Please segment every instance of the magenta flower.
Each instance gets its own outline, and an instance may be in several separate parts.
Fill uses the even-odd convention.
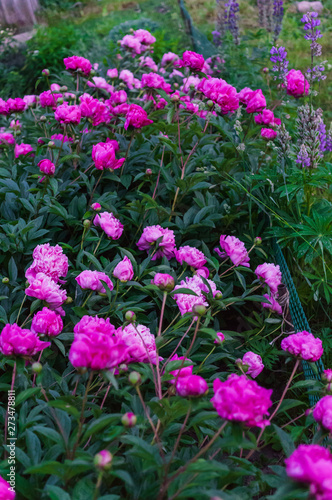
[[[160,290],[165,291],[171,291],[174,289],[175,283],[174,279],[171,275],[164,273],[156,273],[152,281],[150,282],[157,286]]]
[[[104,77],[97,77],[97,76],[92,78],[93,82],[88,81],[87,84],[90,88],[97,88],[105,90],[110,93],[114,90],[113,86],[108,83],[107,82]]]
[[[148,31],[143,29],[139,29],[134,32],[134,34],[135,38],[139,40],[140,42],[141,43],[145,45],[151,45],[156,42],[156,38]]]
[[[22,156],[30,155],[33,151],[32,145],[28,144],[20,143],[22,144],[16,144],[14,150],[15,158],[19,158],[17,157]]]
[[[9,115],[10,111],[9,112],[9,107],[6,101],[4,101],[1,97],[0,99],[0,115],[6,116]]]
[[[62,134],[54,134],[51,136],[51,140],[54,141],[66,142],[73,142],[73,139],[65,135],[65,136]]]
[[[95,164],[95,167],[100,170],[107,169],[115,170],[121,167],[125,161],[125,157],[117,160],[115,156],[115,150],[113,142],[100,143],[93,145],[92,154],[92,158]]]
[[[11,325],[7,323],[0,334],[0,352],[6,356],[32,356],[50,346],[51,342],[46,342],[40,341],[37,334],[28,329],[22,329],[15,323]]]
[[[300,70],[291,69],[288,73],[286,77],[287,81],[287,94],[292,96],[296,98],[301,97],[304,95],[308,95],[308,93],[310,86],[309,82],[305,78]]]
[[[41,93],[39,97],[39,101],[42,108],[49,107],[55,108],[57,104],[57,100],[61,98],[62,98],[62,94],[58,94],[54,93],[50,90]]]
[[[267,308],[268,309],[272,312],[276,312],[278,314],[282,314],[282,308],[273,295],[265,294],[262,296],[267,299],[270,302],[268,303],[262,303],[263,308]]]
[[[268,128],[262,128],[261,131],[261,137],[266,140],[272,140],[276,138],[277,137],[277,133],[275,130]]]
[[[162,76],[155,73],[149,73],[147,74],[143,74],[142,77],[141,82],[141,86],[144,87],[155,89],[161,89],[168,93],[172,92],[171,91],[171,85],[165,82],[164,78]]]
[[[316,405],[313,411],[313,418],[327,430],[332,431],[332,395],[326,395],[316,403]]]
[[[121,41],[120,43],[121,47],[129,50],[135,54],[139,54],[145,50],[142,46],[138,38],[132,35],[125,35]]]
[[[36,95],[25,95],[23,98],[23,100],[28,107],[32,107],[37,101]]]
[[[97,271],[85,270],[79,274],[75,279],[79,286],[84,290],[89,289],[101,293],[106,293],[106,291],[102,281],[106,283],[110,290],[113,290],[113,284],[109,277],[105,273]]]
[[[205,265],[206,261],[205,255],[200,251],[196,248],[188,245],[181,247],[175,251],[175,257],[177,261],[181,264],[186,263],[190,266],[196,269],[202,268]]]
[[[119,341],[116,337],[107,335],[94,330],[91,330],[88,335],[82,334],[76,335],[69,352],[69,359],[72,365],[76,368],[87,368],[95,371],[108,370],[117,366],[126,360],[128,348],[123,342]]]
[[[167,228],[162,228],[160,225],[158,225],[145,227],[137,245],[140,250],[145,250],[148,252],[156,243],[159,239],[158,250],[152,255],[152,260],[156,260],[157,258],[165,256],[169,260],[174,256],[175,246],[175,239],[174,232]]]
[[[116,330],[114,326],[110,322],[109,318],[105,319],[86,315],[81,318],[81,319],[74,327],[75,339],[79,335],[85,335],[90,336],[95,332],[99,334],[111,337],[115,334]]]
[[[7,101],[7,105],[9,110],[9,113],[20,113],[24,111],[26,107],[26,104],[24,100],[18,97],[13,99],[11,98],[10,97]]]
[[[261,356],[250,351],[249,351],[244,354],[244,355],[242,359],[242,364],[247,366],[248,368],[246,372],[247,375],[251,375],[252,378],[256,378],[262,371],[264,368],[264,364],[263,364]]]
[[[254,91],[251,89],[247,87],[245,87],[238,93],[238,97],[241,103],[245,105],[247,105]]]
[[[70,105],[66,102],[57,107],[54,114],[56,120],[63,124],[74,124],[76,125],[80,123],[81,117],[81,111],[79,106],[75,105]]]
[[[204,277],[206,279],[208,279],[210,272],[208,268],[204,266],[195,271],[195,273],[196,275]]]
[[[190,278],[187,277],[185,281],[183,279],[180,284],[175,287],[175,290],[182,288],[186,288],[195,292],[197,295],[193,295],[184,293],[175,294],[174,298],[176,301],[182,315],[189,312],[192,313],[195,306],[201,305],[208,306],[205,295],[202,292],[209,293],[209,289],[198,275],[196,275]],[[211,280],[207,280],[211,288],[213,296],[215,296],[217,292],[215,283]]]
[[[232,236],[220,235],[220,246],[224,251],[222,254],[219,250],[218,252],[222,258],[228,256],[232,262],[235,266],[239,266],[250,267],[249,263],[250,259],[247,251],[243,242],[236,237]]]
[[[217,336],[215,340],[214,339],[214,343],[220,345],[225,341],[225,337],[223,333],[221,332],[217,332],[216,336]]]
[[[264,418],[268,414],[268,410],[272,404],[271,398],[272,390],[261,387],[254,381],[249,379],[244,375],[231,374],[225,382],[215,378],[213,385],[215,395],[211,400],[220,417],[230,421],[238,421],[249,427],[259,427],[263,428],[271,423]]]
[[[199,72],[203,69],[205,61],[203,56],[202,55],[192,51],[185,51],[182,56],[182,60],[178,61],[179,68],[180,67],[189,67],[192,71]]]
[[[38,166],[41,172],[47,175],[53,175],[55,172],[55,167],[54,163],[47,159],[42,159],[38,164]]]
[[[124,126],[125,130],[127,130],[129,126],[130,127],[137,128],[141,128],[150,124],[153,123],[153,120],[148,119],[146,111],[140,106],[135,104],[130,104],[128,111],[126,115],[126,120]]]
[[[91,207],[94,211],[98,211],[97,212],[101,210],[101,205],[97,202],[96,202],[92,204]]]
[[[251,113],[258,112],[262,111],[266,106],[266,100],[263,94],[261,89],[260,89],[253,91],[249,96],[247,102],[247,107],[246,109],[247,113]]]
[[[332,382],[332,369],[327,369],[323,371],[322,379],[327,381],[328,382]]]
[[[15,491],[7,481],[0,476],[0,498],[3,500],[14,500],[16,495],[15,492]]]
[[[67,70],[75,71],[79,71],[85,75],[89,75],[91,71],[92,67],[92,66],[89,60],[83,57],[77,56],[73,56],[65,58],[64,58],[63,62]]]
[[[111,68],[107,70],[107,76],[111,79],[117,78],[118,76],[118,72],[117,68],[113,68],[112,70]]]
[[[190,375],[186,377],[179,377],[176,384],[176,390],[178,395],[184,397],[198,397],[203,395],[208,392],[208,385],[204,378],[200,376],[196,375]]]
[[[193,370],[193,365],[188,365],[190,366],[184,366],[169,372],[170,375],[173,375],[173,379],[169,381],[169,383],[174,384],[176,379],[180,377],[187,377],[191,375]],[[181,365],[184,359],[188,362],[192,363],[191,359],[186,358],[183,356],[179,356],[176,354],[171,357],[170,361],[181,361]]]
[[[286,472],[288,476],[296,482],[307,483],[310,487],[310,492],[314,495],[317,500],[327,500],[331,499],[332,491],[331,479],[332,475],[332,455],[326,447],[315,445],[301,445],[285,460],[286,466]]]
[[[26,295],[45,301],[50,309],[58,309],[66,301],[67,297],[66,291],[61,289],[59,284],[58,284],[45,274],[39,271],[35,277],[28,287],[25,291]]]
[[[282,276],[279,265],[275,265],[271,263],[265,263],[258,266],[255,271],[256,276],[261,279],[264,283],[268,285],[273,295],[278,292],[278,287],[282,282]]]
[[[57,283],[60,279],[61,276],[66,276],[68,269],[68,257],[63,253],[63,249],[58,245],[52,246],[48,243],[36,246],[33,252],[33,264],[26,270],[25,276],[29,282],[31,284],[36,277],[38,273],[42,273],[48,276]]]
[[[148,327],[139,324],[135,326],[132,323],[124,327],[119,327],[116,332],[116,336],[118,340],[124,343],[128,346],[128,354],[129,358],[126,362],[135,362],[156,363],[156,350],[155,337],[150,331]]]
[[[276,118],[274,115],[273,111],[272,111],[268,109],[264,109],[262,112],[254,117],[255,121],[257,124],[261,124],[273,126],[281,124],[281,120]]]
[[[63,322],[60,315],[44,306],[42,310],[37,312],[33,317],[31,327],[31,331],[35,333],[45,335],[51,337],[56,336],[62,332],[63,326]]]
[[[122,261],[119,262],[114,269],[113,274],[114,277],[118,279],[122,282],[126,282],[133,279],[134,274],[133,267],[131,262],[129,258],[125,256]]]
[[[220,106],[221,112],[222,114],[226,114],[229,112],[233,112],[239,108],[239,99],[238,94],[235,88],[222,79],[208,77],[207,79],[202,79],[201,83],[197,86],[197,90],[201,91],[209,99],[210,99]]]
[[[314,362],[319,360],[323,354],[322,342],[319,338],[315,338],[312,334],[306,331],[302,331],[295,334],[290,335],[282,340],[281,344],[281,348],[285,351],[287,351],[294,356],[299,357],[310,362]]]
[[[100,226],[104,231],[109,238],[116,240],[120,238],[123,232],[124,227],[118,219],[114,217],[112,213],[107,212],[103,212],[96,215],[93,222],[95,226]]]
[[[0,133],[0,144],[15,144],[15,139],[13,135],[11,133],[7,132],[2,132],[4,133]]]

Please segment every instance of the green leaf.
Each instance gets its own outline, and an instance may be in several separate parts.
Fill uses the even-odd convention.
[[[283,430],[279,427],[277,425],[273,424],[273,426],[277,434],[280,441],[280,443],[287,457],[291,455],[294,451],[295,449],[295,445],[293,440],[290,435]]]
[[[57,486],[51,485],[47,485],[46,488],[47,493],[49,494],[50,500],[71,500],[70,496],[66,491],[61,488]]]

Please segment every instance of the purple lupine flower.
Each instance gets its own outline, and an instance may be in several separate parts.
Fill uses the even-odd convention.
[[[225,21],[226,27],[231,33],[232,34],[234,43],[237,45],[239,44],[239,32],[238,19],[239,5],[236,0],[229,0],[225,5]]]
[[[305,14],[301,20],[304,24],[304,30],[307,32],[304,37],[305,39],[310,41],[311,57],[312,62],[311,66],[307,71],[307,77],[310,82],[316,80],[318,81],[323,80],[327,77],[321,73],[326,69],[322,64],[319,64],[314,67],[313,64],[313,58],[321,56],[322,52],[322,46],[316,41],[323,36],[321,32],[317,27],[320,26],[321,21],[318,18],[318,12],[309,12]]]
[[[224,39],[225,33],[225,4],[223,0],[216,0],[216,22],[215,26],[216,30],[215,32],[218,32],[220,35],[220,40]],[[212,32],[213,37],[214,36],[214,32]]]
[[[323,119],[318,126],[319,136],[320,146],[320,150],[322,153],[326,151],[326,140],[327,138],[326,127],[323,121]]]
[[[277,79],[285,80],[288,70],[289,61],[287,59],[287,52],[284,47],[280,47],[272,47],[270,52],[271,56],[270,59],[274,64],[272,71],[278,73],[274,77],[275,81]]]
[[[326,143],[325,148],[326,146],[326,151],[332,152],[332,123],[329,130],[327,133],[326,139]]]
[[[310,165],[310,159],[305,144],[302,144],[300,148],[299,152],[297,156],[296,163],[300,164],[302,168],[308,168]]]
[[[274,0],[273,7],[273,22],[274,28],[273,26],[274,36],[274,43],[276,43],[282,28],[282,23],[284,14],[283,1],[281,0]]]
[[[216,31],[212,31],[213,41],[214,45],[216,46],[220,46],[222,43],[221,37],[221,33],[219,31],[215,30]]]

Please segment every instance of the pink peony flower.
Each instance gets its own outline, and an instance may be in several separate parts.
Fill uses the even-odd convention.
[[[182,265],[184,261],[190,266],[196,269],[203,267],[206,262],[206,259],[203,253],[196,248],[187,245],[182,247],[175,251],[175,259]]]
[[[127,256],[125,256],[122,261],[119,262],[114,269],[113,274],[114,277],[118,279],[122,282],[126,282],[133,279],[134,273],[132,265],[132,264],[130,260]]]
[[[122,48],[128,49],[134,54],[139,54],[145,50],[142,46],[138,38],[132,35],[125,35],[121,41],[120,44]]]
[[[12,120],[10,123],[10,128],[14,130],[19,130],[23,127],[22,126],[19,120]]]
[[[220,245],[224,253],[218,252],[222,258],[228,256],[232,262],[235,266],[239,266],[250,267],[249,263],[250,259],[247,251],[243,242],[236,237],[232,236],[220,235]]]
[[[202,79],[201,83],[197,86],[197,90],[201,91],[207,98],[212,100],[220,106],[222,114],[226,114],[229,112],[233,112],[239,108],[239,99],[238,94],[235,88],[222,79],[208,77],[207,79]]]
[[[244,375],[231,374],[226,381],[222,382],[221,380],[215,379],[213,385],[215,395],[211,400],[220,417],[230,421],[238,421],[249,427],[259,427],[263,428],[270,424],[269,420],[264,419],[264,416],[268,414],[268,410],[272,404],[271,398],[272,390],[261,387],[254,380],[250,380]]]
[[[129,358],[126,362],[150,362],[154,364],[156,363],[156,348],[154,335],[150,332],[149,328],[143,325],[136,325],[130,324],[124,327],[119,327],[116,333],[117,338],[128,346],[128,354]]]
[[[310,486],[310,490],[317,500],[330,500],[332,495],[332,486],[331,482],[332,472],[332,455],[328,449],[322,446],[312,444],[314,445],[301,445],[285,460],[286,466],[286,474],[292,479],[297,482],[306,483]]]
[[[25,95],[23,98],[23,100],[26,104],[28,107],[32,107],[36,102],[37,101],[36,96],[37,95]]]
[[[111,69],[108,69],[107,72],[107,76],[112,79],[117,78],[118,76],[118,70],[115,68]]]
[[[215,344],[219,344],[220,345],[225,341],[225,337],[223,333],[221,332],[217,332],[217,336],[215,340],[214,341]]]
[[[77,56],[72,56],[70,57],[64,58],[64,60],[63,61],[67,70],[78,71],[84,74],[85,75],[89,75],[91,71],[92,67],[92,66],[89,60],[83,57]]]
[[[286,351],[293,355],[301,358],[310,362],[314,362],[320,359],[323,353],[322,341],[318,338],[316,338],[310,333],[306,331],[302,331],[295,334],[290,335],[286,338],[282,340],[281,344],[281,348]]]
[[[143,74],[142,77],[141,82],[141,86],[144,87],[156,89],[161,89],[168,93],[172,92],[171,91],[171,85],[165,82],[164,78],[162,76],[155,73],[149,73],[147,74]]]
[[[92,204],[91,207],[94,211],[100,211],[101,209],[101,205],[97,202],[96,202]]]
[[[288,72],[286,77],[287,81],[287,94],[295,97],[296,98],[303,96],[304,94],[307,95],[310,87],[309,82],[305,78],[301,71],[293,69]]]
[[[110,93],[112,93],[114,89],[113,86],[108,83],[103,77],[98,77],[96,76],[92,78],[93,82],[88,81],[87,84],[90,88],[96,88],[105,90]]]
[[[251,89],[247,87],[245,87],[238,93],[238,97],[241,103],[245,105],[247,105],[254,91]]]
[[[169,64],[173,63],[178,60],[179,60],[179,56],[176,54],[171,52],[167,52],[169,53],[165,53],[162,57],[161,64],[161,66],[165,66]]]
[[[157,65],[151,57],[147,56],[146,57],[142,56],[139,59],[140,63],[140,67],[147,67],[153,71],[155,72],[158,71],[158,67]]]
[[[273,111],[272,111],[268,109],[265,109],[261,112],[262,113],[255,116],[254,119],[257,124],[261,124],[273,126],[276,125],[276,120],[277,120],[274,115]]]
[[[26,295],[45,301],[50,309],[56,309],[60,308],[67,298],[67,294],[66,291],[61,289],[59,284],[52,280],[50,277],[43,273],[39,272],[36,276],[33,281],[30,285],[25,291]]]
[[[125,161],[125,157],[118,160],[116,159],[114,146],[112,142],[101,143],[103,142],[97,144],[93,145],[92,154],[92,158],[95,164],[95,167],[100,170],[107,169],[115,170],[121,167]]]
[[[69,353],[69,359],[72,365],[76,368],[87,368],[95,371],[108,370],[115,367],[124,362],[127,358],[128,347],[114,336],[105,335],[97,331],[93,330],[88,333],[90,335],[82,334],[76,336],[71,346]]]
[[[195,271],[195,275],[196,274],[205,278],[206,279],[210,278],[209,277],[210,272],[208,268],[204,266]]]
[[[179,356],[176,354],[171,357],[170,361],[181,361],[180,367],[177,369],[171,371],[168,373],[174,377],[173,379],[169,381],[169,383],[174,384],[177,378],[184,377],[184,378],[189,376],[192,375],[193,367],[193,365],[184,366],[181,368],[182,363],[184,359],[188,362],[192,363],[191,359],[186,358],[183,356]]]
[[[56,120],[63,124],[79,124],[81,119],[81,111],[79,106],[75,105],[69,105],[65,102],[57,107],[54,114]]]
[[[134,32],[134,34],[135,38],[139,40],[140,42],[141,43],[145,45],[150,45],[156,42],[156,38],[148,31],[143,29],[139,29]]]
[[[125,90],[118,90],[120,91],[116,91],[111,94],[110,99],[105,101],[106,105],[112,106],[116,106],[116,105],[125,103],[127,99],[127,94]]]
[[[254,91],[250,94],[248,98],[246,111],[249,113],[259,112],[263,110],[266,106],[266,100],[263,94],[261,89],[259,89]]]
[[[135,104],[131,104],[126,115],[126,120],[124,126],[125,130],[127,130],[129,126],[130,127],[137,128],[141,128],[150,124],[154,121],[149,119],[148,120],[146,111],[141,107],[140,106]]]
[[[89,289],[101,293],[106,293],[106,291],[102,281],[105,282],[110,290],[113,290],[113,284],[109,277],[105,273],[97,271],[85,270],[79,274],[75,279],[79,286],[84,290]]]
[[[187,93],[191,90],[190,87],[192,86],[196,89],[201,80],[200,78],[192,75],[191,75],[187,78],[183,78],[183,85],[181,88],[182,91]]]
[[[92,336],[95,333],[99,335],[103,335],[109,337],[115,335],[116,331],[115,327],[111,324],[109,318],[105,319],[102,318],[85,315],[80,320],[74,327],[74,333],[76,338],[80,335]]]
[[[50,87],[51,91],[54,92],[59,92],[61,87],[60,86],[60,85],[56,83],[52,83]]]
[[[6,116],[10,113],[9,108],[9,107],[6,101],[4,101],[1,97],[0,100],[0,115]]]
[[[41,172],[47,175],[54,175],[55,171],[55,167],[54,163],[47,159],[42,159],[38,164],[38,166]]]
[[[38,273],[43,273],[51,278],[53,281],[58,282],[61,276],[66,276],[68,269],[68,258],[63,253],[63,249],[58,245],[52,246],[48,243],[36,246],[33,252],[33,264],[26,270],[25,276],[31,285],[32,283]]]
[[[242,359],[242,364],[247,366],[248,368],[246,372],[247,375],[251,375],[253,377],[251,378],[256,378],[262,371],[264,368],[264,364],[263,364],[261,356],[250,351],[249,351],[244,354],[244,355]]]
[[[182,280],[180,284],[175,287],[175,290],[181,288],[186,288],[193,291],[197,295],[193,295],[184,293],[175,294],[174,297],[180,310],[181,315],[189,312],[192,313],[194,306],[199,305],[203,305],[207,308],[208,304],[205,296],[202,292],[209,293],[209,289],[207,285],[201,280],[200,276],[196,275],[190,278],[187,277],[186,280]],[[210,280],[207,280],[209,284],[212,291],[213,297],[217,293],[216,286],[214,282]]]
[[[313,418],[327,430],[332,431],[332,395],[326,395],[316,403],[316,405],[313,411]]]
[[[198,375],[190,375],[186,377],[179,377],[176,384],[176,390],[179,396],[186,397],[198,397],[203,395],[208,392],[208,385],[204,378]]]
[[[327,369],[323,371],[322,379],[327,381],[328,382],[332,382],[332,369]]]
[[[261,137],[264,139],[268,140],[272,140],[276,138],[277,134],[278,133],[274,130],[269,128],[262,128],[261,131]]]
[[[50,346],[51,342],[46,342],[40,341],[37,334],[28,329],[22,329],[15,323],[13,324],[6,324],[0,335],[0,352],[6,356],[32,356]]]
[[[62,98],[62,94],[58,94],[54,93],[50,90],[47,91],[43,92],[39,95],[39,100],[41,107],[45,108],[46,107],[50,107],[55,108],[57,104],[57,99]]]
[[[111,465],[113,458],[112,454],[107,450],[101,450],[94,458],[94,463],[98,469],[103,470],[108,469],[112,466]]]
[[[273,295],[278,292],[278,287],[282,282],[282,276],[279,265],[275,265],[271,263],[265,263],[258,266],[255,271],[256,276],[262,280],[268,285]]]
[[[152,281],[150,282],[157,286],[160,290],[165,291],[171,291],[174,289],[175,283],[174,279],[171,275],[164,273],[156,273]]]
[[[22,156],[30,155],[33,151],[32,145],[28,144],[20,143],[22,144],[16,144],[14,150],[15,158],[19,158],[17,157]]]
[[[185,51],[182,56],[182,60],[178,61],[179,68],[180,67],[188,67],[193,71],[199,72],[202,71],[205,61],[203,56],[195,52],[191,51]]]
[[[7,132],[2,132],[4,133],[0,133],[0,144],[15,144],[15,139],[13,135],[11,133]]]
[[[127,85],[129,89],[138,88],[140,88],[140,81],[134,77],[134,75],[130,70],[126,70],[126,69],[120,72],[119,78],[124,81]]]
[[[268,303],[262,303],[263,308],[267,308],[268,309],[272,312],[276,312],[278,314],[282,314],[282,308],[278,302],[276,300],[273,295],[264,294],[263,297],[267,299],[270,302]]]
[[[7,481],[0,476],[0,498],[3,500],[14,500],[16,495],[15,492],[15,491]]]
[[[109,238],[116,240],[120,238],[123,232],[124,227],[118,219],[114,217],[112,213],[107,212],[103,212],[96,215],[93,222],[95,226],[100,226],[104,231]]]
[[[152,246],[156,245],[157,240],[160,240],[158,246],[158,250],[152,255],[152,260],[156,260],[157,258],[165,256],[169,260],[174,256],[175,246],[175,239],[174,232],[166,228],[163,228],[159,225],[145,227],[137,245],[140,250],[147,250],[148,254]]]
[[[55,141],[66,142],[73,142],[73,139],[67,136],[65,136],[62,134],[54,134],[51,136],[51,140]]]
[[[60,315],[44,306],[44,308],[35,314],[32,320],[31,328],[32,332],[39,334],[45,335],[51,337],[56,336],[62,332],[63,326],[63,322]]]
[[[7,105],[9,110],[9,113],[20,113],[24,111],[26,107],[26,104],[24,100],[18,97],[13,99],[11,98],[10,97],[7,101]]]

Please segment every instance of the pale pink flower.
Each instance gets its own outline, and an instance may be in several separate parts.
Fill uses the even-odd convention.
[[[109,277],[105,273],[97,271],[83,270],[75,279],[76,281],[81,288],[85,290],[87,289],[95,291],[99,293],[106,293],[106,291],[102,281],[105,282],[110,290],[113,290],[113,284]]]
[[[128,49],[134,53],[135,54],[139,54],[144,51],[144,46],[143,48],[138,38],[132,35],[125,35],[121,41],[120,44],[122,48]]]
[[[262,296],[267,299],[270,302],[268,303],[262,303],[263,308],[266,308],[273,312],[277,312],[276,313],[281,315],[282,313],[282,308],[273,295],[265,294]]]
[[[181,91],[188,93],[191,89],[190,87],[192,86],[196,89],[201,80],[200,78],[192,75],[191,75],[187,78],[183,78],[183,86],[181,87]]]
[[[33,297],[46,302],[51,309],[56,309],[60,308],[67,298],[67,294],[66,291],[61,289],[59,284],[52,280],[50,277],[43,273],[39,272],[29,286],[25,291],[26,295]]]
[[[247,365],[248,369],[247,368],[246,374],[252,376],[252,378],[256,378],[262,371],[264,368],[264,364],[263,364],[261,356],[250,351],[249,351],[244,354],[244,355],[242,359],[242,363],[243,365]]]
[[[194,247],[188,246],[190,245],[186,245],[182,247],[175,251],[175,257],[177,261],[181,264],[186,263],[190,266],[196,269],[202,268],[206,262],[205,255],[201,251]]]
[[[155,73],[149,73],[147,74],[143,74],[142,77],[141,81],[141,85],[142,89],[144,87],[156,89],[161,89],[168,93],[172,92],[171,91],[171,85],[165,82],[164,78],[160,75]]]
[[[259,427],[263,428],[271,423],[264,417],[268,414],[268,410],[272,405],[271,397],[272,389],[266,389],[260,386],[253,380],[248,379],[245,375],[241,375],[231,374],[225,382],[215,378],[213,385],[215,395],[211,400],[220,417],[226,420],[240,422],[249,427]]]
[[[43,273],[51,278],[55,282],[61,281],[59,277],[65,277],[68,271],[68,259],[64,253],[63,255],[63,249],[58,245],[52,246],[48,243],[36,246],[33,252],[33,264],[26,270],[25,276],[31,285],[32,283],[38,273]]]
[[[147,67],[153,71],[155,72],[158,71],[158,67],[157,65],[151,57],[147,56],[146,57],[142,56],[139,59],[140,63],[140,67]]]
[[[273,295],[278,292],[278,287],[282,282],[282,276],[279,265],[275,265],[271,263],[265,263],[258,266],[255,271],[256,276],[262,280],[268,285]]]
[[[63,327],[63,322],[60,315],[44,306],[42,310],[37,312],[34,316],[32,320],[31,328],[32,332],[33,332],[51,337],[56,336],[62,331]]]
[[[137,245],[140,250],[146,250],[148,253],[151,247],[156,245],[157,240],[160,240],[158,246],[158,250],[152,255],[152,260],[156,260],[157,258],[165,256],[169,260],[174,256],[175,244],[175,239],[174,232],[167,228],[163,228],[159,225],[145,227]]]
[[[107,76],[112,79],[117,78],[118,76],[118,72],[117,68],[111,68],[107,70]]]
[[[0,335],[0,352],[6,356],[32,356],[50,346],[51,342],[44,342],[40,340],[37,334],[28,329],[23,329],[15,323],[13,324],[6,324]],[[1,485],[0,487],[0,493],[1,491]]]
[[[232,236],[220,235],[220,246],[224,252],[222,253],[217,250],[218,254],[223,258],[228,256],[232,262],[235,266],[239,266],[250,267],[249,263],[250,259],[247,251],[243,242],[236,237]]]
[[[93,82],[88,81],[87,84],[90,88],[97,88],[105,90],[110,93],[114,90],[113,86],[108,83],[103,77],[99,77],[95,76],[96,77],[92,77]]]
[[[314,362],[319,360],[323,354],[322,342],[319,338],[315,338],[312,334],[306,331],[302,331],[295,334],[292,334],[282,340],[281,344],[281,348],[285,351],[287,351],[294,356],[299,357],[310,362]]]
[[[149,328],[143,325],[136,325],[130,324],[126,326],[118,328],[116,335],[120,342],[124,342],[128,347],[129,362],[150,362],[154,364],[156,363],[156,348],[154,335],[150,332]]]
[[[126,282],[133,279],[134,274],[133,267],[131,262],[129,258],[125,256],[122,261],[120,261],[114,269],[113,274],[114,277],[118,279],[122,282]]]
[[[134,32],[134,34],[135,38],[139,40],[140,42],[141,43],[145,45],[150,45],[156,42],[156,38],[148,31],[143,29],[139,29]]]
[[[176,54],[171,52],[167,52],[169,53],[165,53],[162,57],[161,64],[161,66],[165,66],[171,63],[173,63],[177,60],[179,60],[179,56]]]
[[[160,290],[165,291],[171,291],[174,289],[175,283],[174,279],[171,275],[164,273],[156,273],[152,281],[150,282],[157,286]]]
[[[103,212],[96,215],[93,222],[95,226],[100,226],[104,231],[109,238],[116,240],[120,238],[123,232],[124,227],[121,223],[112,213],[107,212]]]

